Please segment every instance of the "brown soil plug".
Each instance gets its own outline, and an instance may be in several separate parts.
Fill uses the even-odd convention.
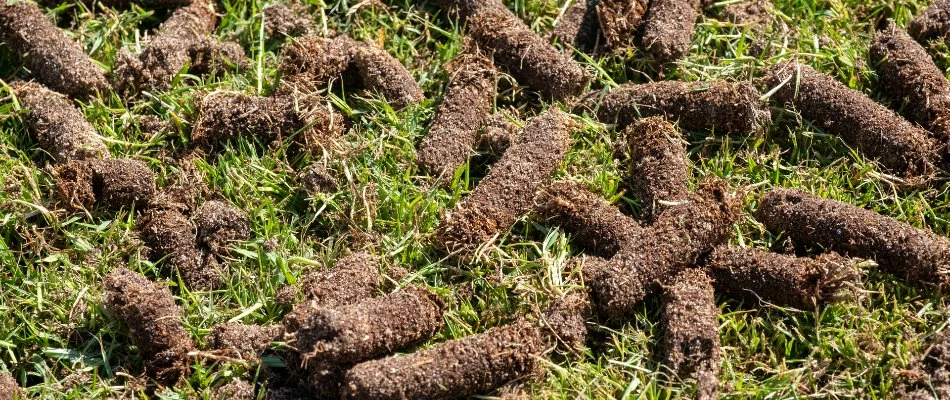
[[[319,90],[332,79],[339,77],[350,68],[351,58],[351,49],[357,45],[355,41],[345,34],[341,34],[332,38],[310,37],[296,38],[285,44],[280,53],[280,63],[277,70],[282,74],[282,79],[290,83],[290,86],[301,87],[311,90]]]
[[[154,176],[147,166],[140,161],[128,159],[115,159],[91,160],[74,160],[56,167],[55,174],[57,190],[66,207],[72,210],[92,209],[96,207],[103,207],[113,209],[135,205],[145,205],[155,192]]]
[[[0,400],[13,400],[26,398],[23,392],[12,375],[6,371],[0,371]]]
[[[701,269],[691,268],[680,273],[673,279],[671,284],[663,286],[661,318],[664,332],[662,341],[667,365],[681,378],[689,377],[697,380],[699,388],[697,398],[703,400],[717,399],[718,389],[718,375],[720,371],[720,339],[718,329],[719,310],[715,302],[714,291],[711,280]]]
[[[284,330],[281,325],[248,325],[240,323],[223,323],[214,327],[210,336],[209,349],[222,351],[229,357],[245,359],[256,359],[262,353],[270,347],[271,342],[278,340]]]
[[[494,102],[496,73],[490,61],[478,54],[464,54],[455,61],[455,68],[450,74],[450,79],[446,91],[429,128],[428,134],[421,143],[415,160],[423,171],[430,175],[451,179],[457,168],[465,163],[476,144],[480,129],[490,113]]]
[[[197,243],[216,254],[227,254],[229,245],[237,241],[245,241],[251,237],[250,222],[242,212],[228,202],[219,200],[208,200],[198,207],[193,218],[197,231]]]
[[[769,23],[772,18],[770,11],[774,7],[771,0],[748,0],[741,2],[730,4],[723,8],[721,14],[724,19],[736,24],[745,24],[752,25],[754,29],[758,29]]]
[[[0,41],[11,49],[12,54],[17,55],[35,78],[48,88],[71,97],[84,99],[95,96],[99,92],[108,93],[109,86],[104,71],[91,60],[77,44],[72,41],[51,22],[35,4],[24,0],[10,5],[0,4]]]
[[[464,397],[468,395],[488,392],[504,384],[532,374],[537,370],[539,358],[545,350],[546,342],[543,330],[534,323],[520,322],[510,325],[491,329],[478,335],[446,342],[412,354],[392,356],[359,364],[347,372],[343,390],[343,399],[373,399],[377,400],[402,399],[439,399]]]
[[[592,79],[592,75],[566,54],[559,53],[552,45],[541,38],[509,10],[501,8],[487,8],[475,14],[468,26],[469,34],[479,46],[494,54],[494,62],[506,70],[520,83],[540,92],[545,97],[556,100],[566,99],[580,94]]]
[[[756,303],[763,301],[782,307],[791,307],[803,310],[812,310],[817,305],[825,305],[847,298],[860,279],[860,274],[852,261],[833,252],[821,255],[814,259],[773,253],[759,249],[745,248],[730,246],[720,246],[709,255],[704,265],[714,278],[717,289],[737,299]]]
[[[138,230],[143,242],[149,248],[149,258],[154,262],[166,257],[165,266],[166,272],[179,274],[188,288],[195,290],[209,290],[220,286],[224,279],[214,255],[198,247],[194,225],[186,214],[186,207],[178,204],[158,205],[153,203],[143,213],[138,222]]]
[[[765,194],[756,217],[773,232],[784,232],[794,241],[805,245],[818,246],[849,256],[876,260],[883,270],[903,278],[910,283],[917,284],[934,285],[944,291],[950,290],[950,239],[926,230],[916,228],[892,218],[874,212],[837,201],[825,199],[796,190],[777,188]]]
[[[128,9],[134,4],[138,5],[146,9],[163,9],[183,7],[191,4],[194,0],[73,0],[66,3],[82,3],[91,9],[98,3],[109,8],[124,9]],[[39,0],[37,3],[50,8],[58,6],[64,2],[61,0]]]
[[[283,37],[293,37],[302,36],[311,33],[316,26],[316,22],[311,18],[306,5],[298,1],[294,0],[286,4],[280,2],[268,5],[263,10],[263,16],[265,32],[270,39],[279,39]]]
[[[398,110],[421,101],[425,98],[421,88],[412,75],[397,59],[384,50],[370,43],[362,42],[350,49],[352,56],[352,63],[358,75],[361,85],[371,91],[377,92],[390,103],[394,109]]]
[[[564,46],[568,46],[584,52],[588,52],[594,49],[600,34],[598,23],[596,10],[597,0],[575,0],[573,4],[561,17],[554,28],[551,36]]]
[[[489,173],[469,196],[461,201],[454,211],[449,212],[436,232],[435,243],[448,253],[471,250],[507,229],[521,216],[530,210],[537,190],[545,184],[564,157],[569,147],[571,122],[568,116],[557,108],[553,108],[531,120],[514,143],[493,166]]]
[[[623,131],[619,149],[620,157],[628,168],[627,181],[632,190],[642,201],[642,218],[650,222],[655,221],[661,213],[671,205],[687,199],[689,195],[687,180],[688,167],[686,151],[682,138],[673,125],[661,117],[651,117],[634,122]]]
[[[283,318],[283,323],[288,332],[294,332],[302,325],[308,316],[318,308],[337,308],[362,301],[373,297],[378,293],[379,273],[379,261],[367,253],[361,252],[345,256],[337,261],[332,269],[308,274],[301,278],[296,288],[289,286],[281,289],[280,297],[292,297],[283,292],[287,290],[301,290],[305,297]]]
[[[175,303],[171,293],[167,287],[150,281],[143,276],[125,268],[115,268],[104,278],[105,296],[105,306],[108,312],[129,328],[132,341],[142,355],[147,374],[163,385],[173,385],[190,373],[188,353],[195,350],[195,344],[181,323],[181,310]]]
[[[861,92],[849,88],[832,77],[818,72],[808,66],[793,61],[775,67],[767,72],[766,83],[769,88],[778,88],[771,97],[780,106],[795,108],[804,117],[831,134],[836,135],[868,156],[876,159],[885,167],[904,177],[928,176],[933,173],[934,146],[927,132],[907,121]]]
[[[84,115],[73,105],[69,99],[36,83],[14,82],[11,86],[24,113],[24,120],[31,133],[42,149],[52,156],[56,162],[65,162],[71,160],[110,158],[111,156],[105,144],[96,132],[95,128],[86,120]]]
[[[480,12],[491,9],[507,9],[502,0],[433,0],[434,4],[441,8],[452,17],[458,17],[463,22]]]
[[[921,42],[940,39],[947,41],[950,37],[950,1],[946,0],[936,0],[923,12],[912,20],[908,26],[908,32],[916,39]]]
[[[901,371],[901,375],[895,388],[896,398],[907,399],[945,399],[950,398],[950,330],[945,329],[942,333],[938,334],[931,345],[918,357],[913,361],[908,370]]]
[[[586,322],[591,316],[592,310],[588,294],[584,291],[570,293],[557,299],[553,303],[545,312],[543,316],[543,326],[548,330],[551,337],[557,344],[560,349],[571,352],[579,352],[585,349],[588,336]]]
[[[596,7],[600,31],[605,41],[605,45],[608,50],[622,50],[630,48],[634,45],[633,41],[647,11],[649,0],[600,0]]]
[[[571,238],[584,252],[602,257],[612,257],[630,242],[640,235],[643,230],[637,221],[622,213],[619,208],[611,204],[579,183],[567,181],[554,183],[539,192],[536,201],[535,210],[546,223],[561,227],[571,234]]]
[[[233,379],[232,381],[218,387],[213,390],[211,400],[252,400],[256,399],[256,389],[253,383],[247,381],[242,379]]]
[[[645,51],[662,63],[673,62],[685,57],[688,53],[691,45],[697,19],[701,12],[701,0],[652,0],[643,22],[643,31],[640,43]]]
[[[761,94],[749,83],[660,81],[651,83],[622,85],[604,94],[598,91],[585,95],[575,112],[586,110],[593,113],[601,122],[617,124],[620,130],[639,118],[664,115],[669,121],[678,122],[679,128],[688,131],[714,131],[718,133],[747,134],[760,132],[771,123],[771,114],[766,102],[760,100]]]

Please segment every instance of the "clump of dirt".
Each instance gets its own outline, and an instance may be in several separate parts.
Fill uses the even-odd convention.
[[[545,336],[541,328],[530,322],[520,322],[511,325],[493,328],[483,333],[462,339],[452,340],[412,354],[393,356],[356,365],[347,373],[343,388],[343,399],[435,399],[464,397],[473,394],[488,392],[504,384],[527,376],[535,372],[539,366],[538,358],[545,350],[546,345]]]
[[[818,72],[808,66],[793,61],[777,66],[768,71],[765,81],[769,88],[777,88],[770,98],[779,106],[794,108],[804,117],[831,134],[836,135],[868,156],[876,159],[885,167],[906,178],[928,176],[933,173],[934,146],[927,132],[907,121],[861,92],[854,90],[839,82],[832,77]]]
[[[75,0],[65,4],[76,3],[82,3],[87,6],[90,10],[94,10],[97,3],[108,8],[124,9],[128,9],[134,4],[138,5],[146,9],[163,9],[183,7],[191,4],[194,0]],[[46,7],[55,8],[64,2],[60,0],[41,0],[36,2]]]
[[[587,336],[586,323],[592,312],[589,297],[585,291],[570,293],[557,299],[553,303],[543,315],[543,326],[547,329],[548,333],[562,350],[573,352],[582,352],[586,346]]]
[[[106,158],[112,157],[105,144],[96,132],[95,128],[87,121],[82,113],[67,98],[36,83],[14,82],[11,87],[24,113],[24,121],[41,148],[52,156],[55,161],[60,162],[85,159]]]
[[[916,39],[921,42],[940,39],[947,41],[950,37],[950,1],[946,0],[938,0],[933,3],[919,15],[914,18],[908,25],[908,32]]]
[[[362,85],[369,90],[377,92],[391,104],[397,110],[422,101],[425,98],[421,88],[406,68],[394,57],[384,50],[369,43],[364,42],[351,48],[352,62]]]
[[[529,122],[515,142],[494,165],[488,174],[468,197],[462,200],[455,210],[448,213],[436,232],[435,243],[448,253],[469,251],[507,229],[522,215],[531,209],[536,191],[549,180],[551,175],[563,159],[570,145],[571,119],[557,108],[552,108]]]
[[[0,40],[11,49],[11,53],[19,57],[26,67],[39,82],[55,91],[76,98],[93,98],[98,93],[108,93],[110,86],[105,77],[105,72],[92,61],[77,44],[64,35],[43,13],[38,6],[31,2],[21,1],[11,4],[0,5]]]
[[[325,85],[332,79],[339,77],[350,68],[351,60],[351,48],[356,46],[356,42],[347,35],[338,35],[332,38],[312,37],[297,38],[284,45],[280,54],[280,62],[278,69],[285,81],[289,81],[292,86],[301,86],[314,90],[318,89]]]
[[[240,44],[236,42],[222,42],[210,37],[205,37],[194,43],[189,49],[189,57],[191,61],[189,72],[193,74],[215,76],[231,70],[247,68],[251,63]]]
[[[718,133],[748,134],[762,132],[771,122],[771,114],[767,103],[761,99],[761,94],[750,83],[658,81],[644,84],[624,84],[604,94],[598,91],[589,93],[582,98],[574,112],[589,111],[604,123],[616,123],[620,130],[637,119],[654,116],[664,116],[670,121],[678,123],[679,128],[688,131],[714,131]]]
[[[689,51],[691,45],[697,19],[701,12],[701,0],[652,0],[643,21],[642,34],[640,42],[643,49],[657,60],[663,63],[676,61],[684,57]]]
[[[913,284],[936,285],[941,291],[950,291],[950,239],[926,230],[916,228],[893,218],[837,201],[825,199],[797,190],[776,188],[765,194],[756,217],[773,232],[784,232],[796,243],[811,246],[819,246],[849,256],[876,260],[884,271],[898,276]]]
[[[552,45],[541,38],[510,11],[503,7],[489,7],[477,12],[468,23],[468,34],[482,48],[493,54],[495,63],[506,70],[520,83],[530,87],[549,99],[560,100],[579,95],[594,77],[569,56],[558,52]]]
[[[148,374],[159,383],[170,386],[175,384],[190,373],[188,353],[195,350],[195,345],[181,322],[181,310],[175,303],[170,291],[167,287],[152,282],[143,276],[125,268],[115,268],[104,278],[105,296],[105,308],[124,325],[129,328],[132,341],[141,354]]]
[[[898,398],[907,399],[943,399],[950,398],[950,330],[945,329],[921,355],[912,362],[911,369],[902,371],[895,388],[895,392]]]
[[[337,261],[333,268],[329,270],[310,273],[301,278],[297,287],[288,286],[282,289],[278,297],[297,297],[283,292],[301,290],[305,298],[293,308],[283,319],[283,323],[289,333],[296,331],[310,314],[319,307],[335,308],[359,302],[374,297],[378,291],[379,276],[379,260],[365,252],[358,252],[346,256]]]
[[[597,312],[606,318],[623,319],[645,297],[658,291],[660,283],[669,280],[685,268],[696,264],[700,256],[728,240],[732,231],[732,226],[740,214],[739,202],[727,190],[725,183],[719,180],[706,180],[688,198],[660,215],[659,219],[608,261],[590,257],[582,269]]]
[[[642,234],[643,230],[637,221],[622,213],[619,208],[611,204],[579,183],[567,181],[554,183],[540,191],[537,196],[535,210],[546,223],[561,227],[571,234],[572,242],[577,243],[584,252],[604,257],[612,257],[630,241]]]
[[[242,212],[228,202],[217,200],[208,200],[197,209],[193,218],[197,231],[197,241],[199,245],[207,248],[215,254],[226,254],[229,245],[233,242],[247,240],[251,237],[250,222]]]
[[[772,19],[770,10],[774,7],[771,0],[748,0],[741,2],[730,4],[723,8],[721,14],[724,19],[733,23],[740,24],[747,24],[756,27],[763,26],[769,23]]]
[[[667,365],[681,378],[690,377],[697,380],[699,388],[697,399],[714,399],[718,397],[718,374],[720,370],[720,341],[718,329],[719,310],[715,302],[714,291],[710,278],[700,269],[691,268],[679,273],[670,284],[663,287],[661,316],[664,333],[662,341]]]
[[[298,174],[297,179],[300,183],[303,189],[309,194],[314,195],[321,193],[332,193],[337,191],[339,187],[337,180],[323,164],[319,163],[315,163],[308,166]]]
[[[91,160],[73,160],[57,166],[54,174],[58,193],[67,208],[73,210],[92,209],[96,207],[103,207],[113,209],[136,205],[145,205],[155,192],[155,181],[154,176],[147,166],[140,161],[128,159]]]
[[[428,134],[422,141],[416,156],[416,164],[429,175],[451,179],[457,168],[465,163],[477,143],[480,128],[491,112],[494,103],[496,83],[496,71],[490,60],[476,53],[464,54],[454,61],[446,91],[429,128]]]
[[[240,323],[224,323],[214,327],[210,336],[209,348],[226,352],[226,356],[244,359],[256,359],[262,353],[269,348],[271,343],[279,338],[283,332],[282,325],[248,325]]]
[[[212,400],[252,400],[256,399],[256,390],[254,384],[242,379],[234,379],[226,384],[225,384],[214,389],[212,395]]]
[[[630,48],[634,45],[633,41],[647,11],[649,0],[600,0],[596,7],[600,31],[604,39],[605,47],[609,50],[622,50]]]
[[[476,14],[485,10],[496,9],[505,9],[504,3],[500,0],[433,0],[433,3],[442,9],[451,16],[459,18],[460,22],[464,22]]]
[[[903,108],[904,115],[912,121],[924,127],[932,134],[938,143],[937,154],[943,158],[941,164],[945,166],[950,162],[947,149],[950,144],[950,83],[923,47],[912,39],[907,33],[890,23],[888,27],[876,34],[870,50],[871,61],[877,65],[876,70],[882,82],[884,91],[891,98],[904,102],[908,106]]]
[[[266,6],[263,10],[264,29],[268,37],[272,39],[278,39],[284,37],[292,37],[303,36],[312,33],[317,23],[311,18],[306,6],[307,5],[295,0],[288,3],[276,3]]]
[[[583,52],[588,52],[594,49],[600,36],[596,7],[598,0],[576,0],[570,8],[561,16],[552,33],[552,38],[556,40],[563,45],[569,46]]]
[[[674,126],[662,117],[651,117],[634,122],[623,131],[621,142],[618,148],[619,157],[627,166],[628,172],[627,182],[635,195],[639,196],[642,202],[641,218],[653,222],[671,204],[675,204],[688,198],[689,192],[687,181],[688,167],[686,157],[686,150],[681,136]]]
[[[439,331],[444,325],[443,317],[444,303],[439,296],[423,288],[410,287],[382,297],[362,301],[357,303],[336,308],[322,308],[313,310],[296,333],[297,348],[304,357],[304,364],[321,365],[329,364],[348,365],[377,357],[421,343]]]
[[[0,400],[14,400],[24,398],[23,390],[19,386],[16,381],[10,373],[6,371],[0,371]]]
[[[477,151],[498,155],[502,154],[507,150],[518,131],[519,127],[510,120],[509,116],[502,112],[496,112],[488,117],[484,122],[479,132],[476,145]]]

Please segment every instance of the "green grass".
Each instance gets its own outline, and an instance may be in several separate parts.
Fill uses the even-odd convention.
[[[449,300],[445,329],[428,343],[466,336],[512,320],[518,313],[537,311],[557,295],[582,288],[580,278],[568,261],[575,254],[569,235],[526,217],[475,263],[460,265],[435,252],[427,242],[442,213],[472,189],[488,167],[472,163],[447,190],[434,187],[421,177],[413,163],[414,151],[436,107],[445,79],[445,65],[461,48],[461,27],[424,2],[395,0],[384,5],[343,0],[333,3],[307,0],[318,24],[381,44],[410,68],[430,100],[397,113],[368,93],[350,92],[337,99],[353,124],[337,152],[327,160],[301,159],[260,143],[238,140],[222,153],[197,163],[209,186],[245,210],[253,225],[253,239],[241,246],[229,266],[227,290],[190,292],[139,255],[134,210],[71,215],[54,204],[49,158],[30,139],[5,90],[0,90],[0,351],[0,369],[10,370],[35,398],[76,399],[143,396],[140,357],[129,344],[128,330],[103,311],[101,279],[110,268],[126,265],[154,279],[168,279],[184,311],[187,330],[201,343],[214,325],[241,315],[246,323],[278,323],[284,310],[272,300],[277,289],[311,267],[331,264],[347,251],[365,248],[383,257],[386,270],[399,266],[412,272],[400,284],[427,284]],[[859,300],[812,310],[791,310],[719,299],[723,353],[722,392],[726,398],[888,398],[896,375],[947,323],[946,300],[885,275],[869,264]],[[688,134],[692,182],[718,175],[744,196],[745,217],[736,227],[734,243],[765,248],[779,240],[751,217],[759,196],[773,186],[794,187],[864,207],[947,235],[950,199],[943,181],[926,190],[898,191],[876,165],[792,113],[783,113],[761,137]],[[715,5],[699,23],[690,55],[662,79],[703,80],[749,80],[783,59],[797,58],[882,101],[866,51],[876,22],[893,17],[902,27],[928,4],[924,1],[776,0],[776,14],[786,27],[759,33],[715,19]],[[145,161],[164,184],[176,171],[167,161],[186,147],[200,94],[220,88],[265,94],[275,83],[278,45],[259,40],[261,0],[221,0],[218,37],[237,40],[260,65],[215,80],[183,75],[174,89],[132,101],[112,97],[80,105],[84,113],[108,141],[113,155]],[[658,361],[658,314],[655,302],[646,302],[628,323],[618,326],[590,326],[596,341],[580,358],[555,357],[544,374],[522,388],[536,398],[674,398],[693,392],[689,383],[677,382]],[[64,6],[49,11],[98,63],[109,69],[119,48],[139,46],[138,27],[155,27],[160,17],[139,8],[120,11]],[[557,177],[581,180],[633,213],[640,205],[624,193],[610,151],[615,132],[580,115],[573,146]],[[576,56],[599,75],[594,88],[657,79],[657,69],[638,51],[595,60]],[[257,376],[237,364],[198,362],[187,384],[158,392],[161,398],[202,398],[234,376]],[[294,173],[312,162],[325,162],[342,177],[339,191],[310,198],[299,189]],[[514,0],[505,2],[539,34],[546,35],[563,4],[563,0]],[[527,119],[546,108],[531,91],[507,83],[496,104]],[[141,115],[155,115],[174,124],[172,131],[155,136],[142,132],[134,121]],[[28,76],[7,50],[0,50],[0,79],[7,83]],[[778,49],[768,59],[751,55],[748,48],[761,39]],[[938,46],[934,56],[941,68],[950,69],[947,46]]]

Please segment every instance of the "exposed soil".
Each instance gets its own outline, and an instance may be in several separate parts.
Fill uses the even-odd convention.
[[[939,39],[946,41],[950,36],[950,1],[946,0],[936,0],[926,9],[909,23],[907,29],[911,36],[922,42]]]
[[[363,87],[371,91],[375,91],[388,101],[393,108],[398,110],[421,101],[425,98],[421,88],[412,75],[397,59],[384,50],[378,48],[372,44],[364,42],[351,48],[352,61]]]
[[[950,398],[950,330],[945,329],[942,333],[938,334],[931,345],[912,363],[909,370],[902,371],[895,389],[898,398],[919,400],[930,399],[945,399]]]
[[[934,285],[944,291],[950,291],[950,239],[926,230],[916,228],[893,218],[837,201],[825,199],[796,190],[778,188],[772,190],[764,196],[757,214],[759,220],[774,233],[785,232],[795,243],[811,246],[818,246],[838,252],[845,256],[872,259],[877,261],[881,269],[898,276],[913,284]]]
[[[698,399],[709,400],[718,398],[718,375],[720,371],[720,339],[718,329],[719,310],[715,302],[714,291],[710,278],[700,269],[691,268],[680,273],[673,279],[671,284],[663,286],[661,321],[664,332],[662,341],[667,365],[681,378],[689,377],[698,380]]]
[[[360,252],[348,255],[338,260],[332,269],[307,274],[301,278],[297,287],[288,286],[281,289],[282,292],[289,290],[298,290],[302,292],[304,299],[295,306],[293,310],[284,317],[283,324],[289,332],[296,331],[310,314],[319,307],[338,308],[345,305],[353,304],[373,297],[378,293],[379,276],[379,260],[365,252]],[[292,297],[281,293],[285,297]]]
[[[803,310],[813,310],[816,305],[824,305],[848,298],[859,283],[860,273],[855,266],[855,262],[832,252],[821,255],[814,259],[773,253],[758,249],[729,246],[719,246],[706,259],[705,266],[714,278],[717,290],[726,293],[734,298],[754,303],[762,301],[781,307],[791,307]]]
[[[171,386],[190,374],[190,364],[187,353],[195,349],[195,344],[181,322],[181,310],[175,303],[170,291],[167,287],[150,281],[143,276],[125,268],[115,268],[107,275],[103,282],[105,289],[105,307],[109,313],[120,321],[129,329],[132,343],[139,349],[148,375],[163,385]]]
[[[58,193],[65,206],[71,210],[90,210],[96,207],[115,209],[137,205],[145,205],[155,192],[155,181],[154,176],[147,166],[140,161],[128,159],[106,159],[102,160],[74,160],[57,166],[55,176]]]
[[[280,55],[280,63],[278,68],[283,80],[289,82],[291,86],[301,86],[311,90],[315,90],[323,87],[332,79],[340,77],[350,66],[351,60],[351,48],[356,46],[356,42],[347,35],[339,35],[332,38],[312,37],[295,38],[283,46]]]
[[[492,167],[489,174],[482,180],[471,194],[460,202],[456,209],[446,214],[441,225],[437,228],[435,243],[448,253],[471,250],[507,229],[521,216],[531,209],[536,191],[545,184],[563,159],[570,145],[570,131],[572,122],[568,116],[557,108],[552,108],[543,114],[532,119],[512,145]]]
[[[948,152],[947,148],[950,143],[950,83],[924,48],[905,32],[890,23],[885,29],[877,33],[870,49],[870,59],[877,66],[876,70],[887,96],[904,103],[903,114],[910,120],[926,128],[933,136],[937,143],[937,155],[943,158],[941,164],[945,169],[948,164]]]
[[[261,353],[270,348],[270,343],[278,339],[283,332],[282,325],[248,325],[240,323],[224,323],[214,327],[210,336],[208,348],[223,351],[230,357],[245,359],[256,359]]]
[[[257,398],[255,393],[256,391],[254,384],[242,379],[233,379],[233,380],[219,387],[215,388],[211,398],[214,400],[253,400]]]
[[[493,328],[483,333],[463,339],[452,340],[412,354],[392,356],[359,364],[347,372],[343,390],[345,399],[432,399],[457,398],[490,391],[504,384],[532,374],[539,367],[538,358],[545,351],[546,343],[542,329],[532,323],[520,322],[511,325]]]
[[[618,207],[611,204],[597,194],[590,191],[583,184],[567,181],[554,183],[540,191],[537,197],[535,209],[546,225],[560,226],[571,235],[572,243],[576,244],[586,253],[606,257],[612,257],[629,242],[641,234],[643,230],[637,221],[622,213]]]
[[[292,37],[303,36],[312,33],[316,27],[316,23],[311,17],[306,5],[298,1],[294,0],[287,3],[276,3],[266,6],[263,10],[264,28],[268,38],[273,39],[279,39],[283,37]]]
[[[774,7],[771,0],[747,0],[741,2],[730,4],[723,8],[721,12],[723,19],[738,24],[745,24],[753,26],[754,28],[766,26],[772,19],[770,10]]]
[[[620,130],[641,117],[664,116],[670,121],[678,123],[679,128],[688,131],[713,131],[717,133],[748,134],[760,132],[771,124],[771,115],[768,105],[760,99],[761,95],[750,83],[658,81],[644,84],[624,84],[604,94],[598,91],[585,95],[574,112],[589,111],[604,123],[616,123]]]
[[[10,49],[12,54],[19,57],[21,61],[37,80],[47,87],[57,92],[65,94],[71,97],[84,99],[95,96],[99,92],[108,93],[110,86],[105,77],[105,72],[92,61],[78,45],[71,40],[52,23],[38,6],[31,2],[22,1],[11,4],[0,4],[0,40]]]
[[[558,52],[552,45],[541,38],[513,13],[505,8],[487,7],[475,14],[468,23],[468,33],[478,45],[494,55],[495,64],[509,72],[519,83],[539,92],[546,98],[558,100],[580,95],[592,79],[592,75],[568,55]]]
[[[58,162],[111,157],[108,149],[97,133],[94,127],[85,118],[81,111],[75,107],[69,99],[36,83],[15,82],[10,85],[24,113],[24,121],[29,130],[42,149]]]
[[[477,151],[497,155],[502,155],[510,146],[519,129],[519,127],[511,121],[508,115],[502,112],[496,112],[486,119],[479,132],[476,145]]]
[[[645,296],[658,292],[660,283],[667,282],[686,267],[695,265],[700,256],[728,240],[732,232],[732,226],[740,214],[738,201],[728,192],[724,182],[717,180],[709,180],[702,183],[688,199],[664,212],[654,224],[644,229],[642,234],[608,261],[591,257],[584,266],[583,272],[597,313],[607,318],[624,319]]]
[[[600,0],[596,6],[598,21],[601,35],[603,36],[605,45],[608,50],[622,50],[632,48],[639,28],[644,19],[650,0]]]
[[[207,248],[215,254],[227,254],[229,245],[237,241],[245,241],[251,237],[250,222],[242,212],[228,202],[217,200],[209,200],[200,205],[192,218],[197,229],[197,243]]]
[[[686,200],[689,195],[687,179],[688,170],[686,150],[681,136],[674,126],[662,117],[651,117],[634,122],[624,130],[617,151],[622,163],[627,164],[627,176],[626,180],[632,192],[642,200],[641,218],[650,222],[655,221],[663,211],[673,204]]]
[[[590,318],[592,313],[590,301],[586,291],[579,291],[570,293],[554,301],[543,315],[543,327],[547,329],[548,333],[561,350],[579,353],[586,348],[587,334],[586,322]]]
[[[642,35],[640,43],[643,49],[657,60],[663,63],[677,61],[687,55],[691,45],[697,19],[701,12],[701,0],[652,0],[643,22]]]
[[[568,46],[584,52],[588,52],[594,49],[600,36],[596,7],[598,0],[575,0],[572,6],[562,15],[554,28],[551,36],[564,46]]]
[[[10,373],[6,371],[0,371],[0,400],[14,400],[22,398],[24,396],[22,390],[19,386],[16,381]]]
[[[496,83],[496,71],[491,61],[476,53],[463,54],[455,61],[454,70],[450,70],[449,82],[442,100],[430,125],[427,136],[422,140],[416,155],[416,163],[426,174],[451,179],[457,168],[465,163],[477,144],[480,129],[491,112],[494,103]]]
[[[808,66],[793,61],[774,67],[766,73],[766,83],[770,89],[782,86],[770,96],[777,105],[797,110],[804,117],[831,134],[836,135],[866,155],[877,160],[885,167],[903,177],[927,176],[933,173],[934,146],[927,132],[907,121],[861,92],[851,89],[830,76],[818,72]]]

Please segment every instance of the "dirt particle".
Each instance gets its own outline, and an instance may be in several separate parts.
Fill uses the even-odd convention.
[[[421,88],[412,75],[397,59],[384,50],[376,47],[372,44],[365,42],[351,48],[352,61],[363,87],[371,91],[375,91],[388,101],[393,108],[398,110],[421,101],[425,98]]]
[[[561,17],[554,28],[551,37],[563,45],[568,46],[583,52],[588,52],[594,49],[597,43],[600,33],[597,17],[596,7],[598,0],[576,0],[573,4]]]
[[[619,147],[620,158],[628,167],[627,183],[642,202],[642,218],[650,222],[655,221],[662,212],[671,205],[684,200],[688,197],[689,189],[687,183],[688,169],[686,151],[682,138],[673,125],[661,117],[651,117],[634,122],[623,131],[621,143]]]
[[[104,278],[105,296],[105,309],[129,329],[132,342],[138,349],[142,356],[147,374],[163,385],[171,386],[190,374],[190,364],[187,354],[195,349],[194,343],[181,322],[181,309],[176,305],[169,289],[165,286],[151,282],[143,276],[125,268],[115,268]]]
[[[882,270],[900,277],[913,284],[934,285],[944,291],[950,290],[950,240],[927,230],[916,228],[892,218],[874,212],[837,201],[825,199],[796,190],[778,188],[772,190],[764,196],[757,214],[758,220],[775,233],[784,232],[797,243],[810,246],[818,246],[838,252],[845,256],[877,260]]]
[[[244,359],[256,359],[261,353],[270,348],[271,342],[277,340],[282,333],[283,329],[281,325],[248,325],[240,323],[223,323],[214,327],[210,336],[209,348],[226,352],[226,356]]]
[[[647,11],[649,0],[600,0],[596,7],[600,31],[605,41],[605,45],[608,50],[623,50],[633,47],[633,41]]]
[[[55,161],[60,162],[75,160],[102,158],[110,158],[111,154],[93,126],[86,120],[84,115],[67,98],[36,83],[14,82],[11,87],[24,113],[24,121],[37,142],[44,151],[50,154]]]
[[[481,128],[477,139],[476,148],[479,152],[483,152],[495,155],[502,155],[510,146],[512,141],[517,133],[519,128],[505,112],[496,112],[488,117],[484,122]]]
[[[950,1],[946,0],[936,0],[919,15],[914,18],[909,24],[907,29],[911,36],[921,42],[941,39],[945,41],[950,37]]]
[[[228,254],[227,248],[234,242],[247,240],[251,237],[250,222],[241,211],[229,203],[221,200],[208,200],[197,209],[193,218],[197,231],[197,241],[199,245],[207,248],[216,254]]]
[[[677,61],[687,55],[691,45],[697,19],[701,12],[701,0],[652,0],[643,21],[643,31],[640,43],[644,50],[662,63]]]
[[[0,400],[14,400],[22,398],[25,398],[23,392],[12,375],[6,371],[0,371]]]
[[[256,399],[254,384],[242,379],[233,379],[233,380],[214,389],[211,398],[215,400],[252,400]]]
[[[534,373],[538,367],[538,359],[545,349],[544,334],[538,326],[527,322],[520,322],[511,325],[493,328],[483,333],[462,339],[452,340],[412,354],[392,356],[359,364],[346,373],[343,399],[435,399],[464,397],[472,394],[485,393],[502,385]]]
[[[934,147],[926,132],[879,104],[863,93],[849,88],[832,77],[818,72],[808,66],[793,61],[775,67],[767,72],[766,83],[769,88],[779,88],[770,96],[777,105],[796,109],[804,117],[831,134],[836,135],[866,155],[879,161],[884,167],[906,178],[932,175]]]
[[[336,308],[374,297],[377,293],[379,281],[379,260],[364,251],[345,256],[337,261],[333,268],[329,270],[310,273],[301,278],[297,287],[303,294],[304,300],[297,304],[292,311],[285,316],[283,322],[288,332],[296,331],[310,313],[319,307]],[[289,285],[286,289],[295,289]]]
[[[718,329],[719,310],[715,302],[714,291],[710,278],[701,269],[687,269],[676,276],[669,285],[663,285],[661,318],[664,332],[662,341],[667,365],[681,378],[689,377],[698,380],[698,399],[716,399],[718,391],[718,376],[721,367],[720,340]]]
[[[305,4],[295,0],[288,3],[276,3],[266,6],[263,10],[264,28],[268,38],[275,39],[280,39],[283,37],[293,37],[302,36],[310,33],[314,30],[316,23],[310,16],[309,12]]]
[[[587,334],[586,322],[591,316],[591,306],[587,292],[581,291],[570,293],[555,300],[544,314],[543,319],[543,325],[560,348],[565,351],[574,352],[581,352],[586,348]]]
[[[103,160],[74,160],[58,166],[55,172],[57,190],[66,207],[72,210],[92,209],[96,207],[115,209],[136,205],[145,205],[155,192],[155,183],[153,174],[145,164],[137,160],[125,159],[107,159]]]
[[[898,398],[907,399],[943,399],[950,398],[950,330],[945,330],[938,335],[927,349],[911,363],[909,370],[903,371],[896,385],[895,392]]]
[[[352,59],[350,50],[355,44],[354,40],[345,35],[340,35],[333,38],[307,37],[293,39],[282,48],[280,55],[280,62],[278,69],[284,80],[290,82],[292,86],[302,86],[314,90],[321,88],[331,80],[340,76],[349,68]]]

